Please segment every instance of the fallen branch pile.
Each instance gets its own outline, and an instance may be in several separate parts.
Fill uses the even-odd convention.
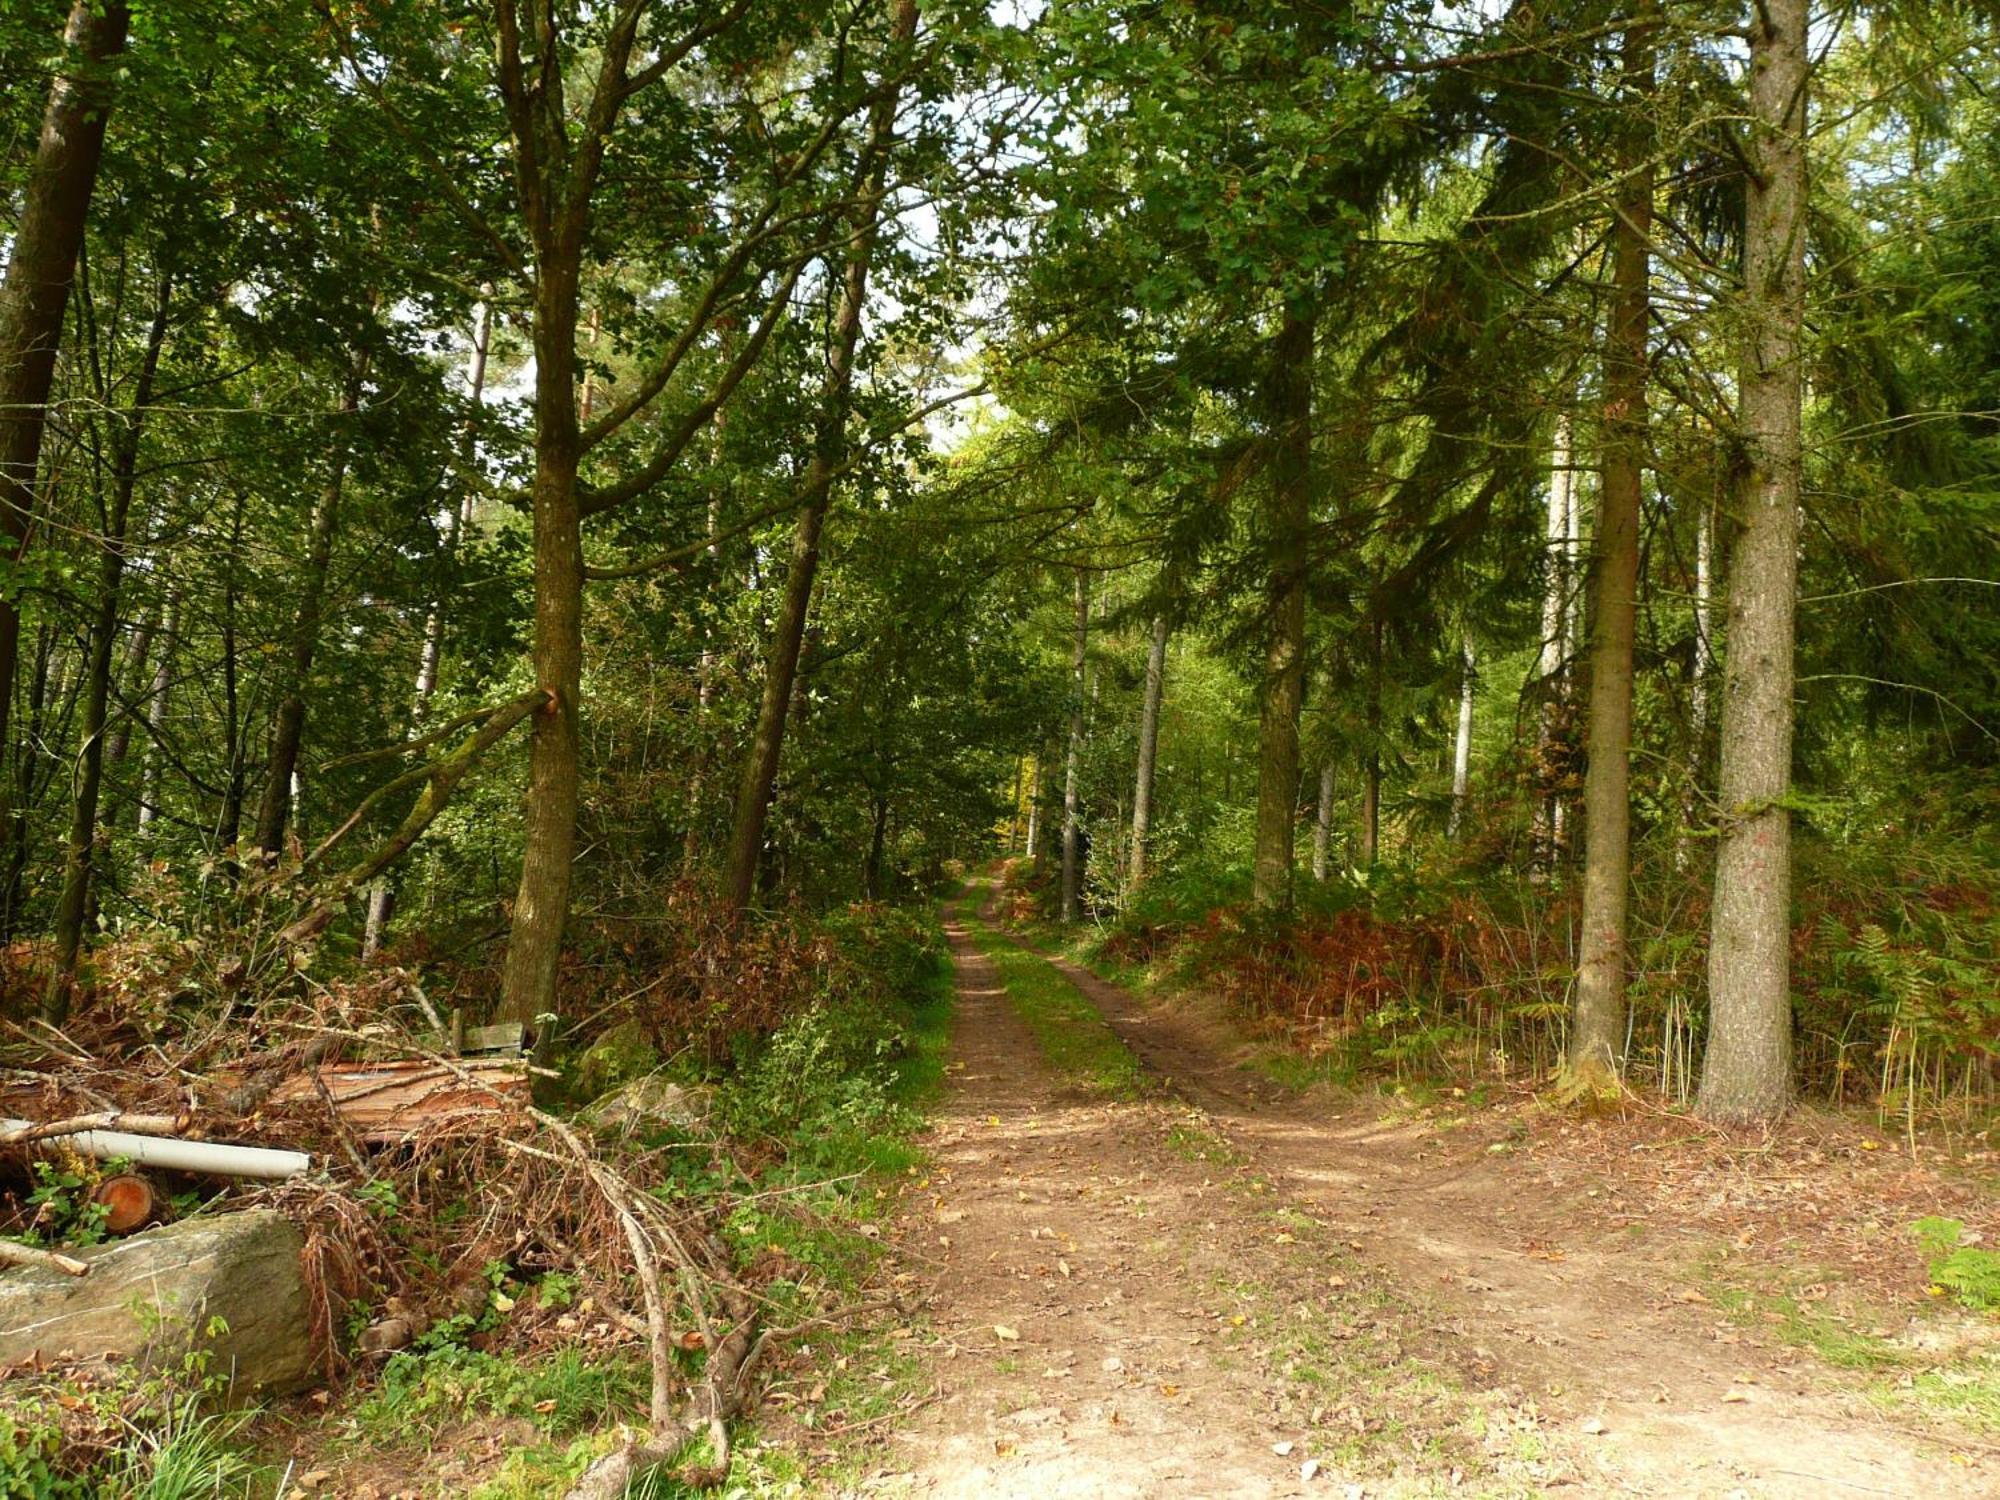
[[[204,1214],[263,1205],[281,1210],[302,1229],[311,1335],[328,1378],[408,1344],[447,1318],[490,1327],[479,1339],[528,1350],[562,1337],[548,1319],[496,1317],[491,1296],[497,1278],[530,1282],[552,1271],[574,1276],[614,1331],[609,1337],[644,1348],[650,1371],[649,1432],[594,1465],[571,1492],[578,1497],[623,1494],[629,1479],[671,1459],[693,1439],[706,1439],[704,1461],[681,1476],[692,1484],[719,1483],[730,1463],[729,1423],[743,1408],[765,1349],[758,1267],[739,1268],[719,1230],[736,1204],[727,1194],[674,1192],[671,1169],[692,1152],[711,1183],[735,1176],[722,1140],[688,1134],[663,1148],[595,1134],[530,1102],[531,1065],[520,1059],[452,1056],[450,1027],[432,1031],[404,984],[372,980],[373,989],[321,990],[311,1002],[267,1005],[232,1053],[212,1029],[178,1050],[127,1036],[64,1036],[57,1051],[38,1036],[19,1035],[8,1060],[36,1063],[0,1072],[0,1185],[15,1177],[13,1235],[38,1229],[26,1200],[31,1161],[121,1160],[147,1209],[196,1191]],[[0,1264],[36,1263],[81,1276],[88,1266],[57,1248],[0,1238]],[[357,1347],[346,1347],[343,1334],[363,1307],[373,1316]],[[139,1062],[117,1067],[96,1059],[123,1054]]]

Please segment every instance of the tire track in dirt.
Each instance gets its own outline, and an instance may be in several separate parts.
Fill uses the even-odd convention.
[[[1532,1461],[1516,1455],[1538,1424],[1504,1396],[1447,1397],[1393,1298],[1330,1268],[1344,1264],[1330,1231],[1280,1207],[1235,1164],[1203,1156],[1202,1141],[1225,1147],[1170,1098],[1115,1099],[1080,1088],[1052,1071],[1006,997],[1001,975],[957,918],[947,922],[959,994],[948,1092],[936,1119],[931,1180],[912,1200],[899,1233],[906,1251],[931,1266],[932,1372],[940,1399],[891,1440],[864,1493],[981,1498],[1442,1494],[1455,1476],[1477,1480],[1461,1493],[1526,1493],[1579,1472],[1537,1436]]]
[[[1990,1447],[1936,1440],[1894,1427],[1863,1396],[1808,1358],[1721,1338],[1716,1317],[1675,1301],[1676,1268],[1656,1254],[1565,1231],[1539,1198],[1508,1178],[1505,1158],[1468,1160],[1417,1130],[1359,1111],[1334,1115],[1232,1064],[1233,1039],[1181,1010],[1150,1004],[1066,959],[1029,947],[1079,988],[1145,1065],[1194,1106],[1281,1189],[1394,1279],[1435,1305],[1433,1335],[1470,1355],[1475,1369],[1517,1386],[1587,1437],[1580,1461],[1591,1493],[1795,1500],[1837,1495],[1986,1498],[2000,1493],[2000,1468]]]

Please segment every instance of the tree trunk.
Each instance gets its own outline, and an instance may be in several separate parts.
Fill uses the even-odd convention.
[[[127,696],[135,703],[148,701],[147,684],[151,679],[152,650],[160,638],[162,615],[161,607],[157,603],[135,629],[127,654],[117,674],[131,683]],[[107,737],[105,764],[106,770],[114,779],[128,757],[136,713],[120,714],[116,728]],[[113,825],[119,820],[120,804],[115,801],[107,807],[104,820],[107,825]]]
[[[114,449],[111,499],[104,516],[97,614],[92,626],[80,733],[80,749],[74,770],[70,827],[65,848],[64,871],[53,930],[54,964],[43,1002],[44,1017],[58,1026],[66,1019],[70,1006],[90,894],[112,670],[131,501],[135,486],[139,445],[166,334],[172,286],[163,280],[129,407],[124,414]]]
[[[1379,858],[1382,712],[1383,625],[1379,617],[1370,624],[1370,661],[1367,690],[1367,748],[1364,760],[1364,782],[1361,815],[1361,839],[1360,860],[1363,870],[1373,870]]]
[[[149,731],[142,767],[137,822],[138,832],[144,836],[158,815],[161,775],[164,758],[159,746],[166,724],[173,657],[178,641],[181,602],[179,594],[171,596],[164,610],[146,712]]]
[[[35,770],[44,758],[31,751],[43,739],[44,711],[49,695],[54,653],[55,632],[45,624],[39,631],[28,691],[29,728],[11,769],[11,820],[8,828],[9,854],[5,876],[0,888],[0,942],[11,942],[19,930],[25,878],[30,852],[30,813],[36,800]],[[14,1017],[25,1013],[28,995],[0,995],[0,1012]]]
[[[283,852],[286,829],[292,808],[307,711],[307,695],[318,643],[326,587],[349,459],[349,433],[345,430],[358,409],[367,360],[356,354],[342,394],[333,445],[329,475],[311,515],[304,577],[292,626],[288,669],[273,726],[254,839],[264,863],[275,863]]]
[[[688,782],[682,854],[682,868],[692,868],[701,851],[702,811],[712,751],[709,724],[718,659],[713,637],[714,625],[705,615],[701,623],[703,642],[697,669],[696,724],[696,747]],[[714,560],[719,554],[719,546],[713,539],[721,528],[719,503],[712,497],[707,508],[708,555]]]
[[[1080,781],[1082,753],[1086,731],[1087,690],[1086,686],[1089,609],[1087,574],[1079,567],[1075,580],[1075,619],[1072,682],[1072,706],[1065,763],[1061,857],[1061,913],[1064,921],[1076,922],[1082,919],[1082,861],[1080,811]]]
[[[1161,710],[1168,631],[1166,615],[1154,616],[1142,704],[1131,828],[1130,885],[1135,890],[1143,881],[1146,873]]]
[[[1710,681],[1714,659],[1711,617],[1713,590],[1713,512],[1705,505],[1697,516],[1695,596],[1694,601],[1694,639],[1691,675],[1690,710],[1692,735],[1691,774],[1698,778],[1710,715]]]
[[[1744,326],[1749,337],[1741,383],[1741,426],[1748,467],[1740,502],[1743,528],[1733,552],[1729,580],[1719,793],[1721,813],[1709,961],[1710,1029],[1697,1109],[1711,1120],[1771,1119],[1791,1102],[1790,873],[1788,794],[1791,772],[1798,511],[1802,488],[1802,349],[1807,168],[1808,8],[1804,0],[1768,0],[1752,12],[1749,159],[1744,238]]]
[[[878,792],[873,798],[873,815],[870,844],[864,870],[864,893],[869,902],[880,901],[883,893],[883,867],[889,811],[889,802],[886,795]]]
[[[1038,859],[1041,808],[1043,799],[1044,757],[1038,752],[1031,760],[1031,779],[1028,791],[1029,804],[1025,839],[1024,856],[1030,863]]]
[[[1612,228],[1613,286],[1605,344],[1603,440],[1592,580],[1590,692],[1584,803],[1584,854],[1579,963],[1567,1062],[1573,1076],[1592,1089],[1613,1088],[1622,1068],[1626,1028],[1627,929],[1629,886],[1629,779],[1643,463],[1647,454],[1646,381],[1652,203],[1651,140],[1643,125],[1629,129]],[[1629,108],[1650,118],[1653,66],[1650,29],[1634,29],[1625,36],[1623,61]]]
[[[1265,518],[1267,639],[1260,697],[1258,804],[1253,872],[1253,901],[1266,910],[1285,910],[1291,905],[1299,780],[1299,721],[1304,694],[1307,549],[1312,487],[1312,368],[1315,308],[1309,297],[1295,297],[1287,300],[1275,341],[1264,396],[1274,446]]]
[[[1537,666],[1543,699],[1537,733],[1537,764],[1546,773],[1553,764],[1555,731],[1560,718],[1559,677],[1567,658],[1567,628],[1574,518],[1577,510],[1572,421],[1566,412],[1556,419],[1552,449],[1545,536],[1547,573],[1543,598],[1541,644]],[[1536,808],[1534,838],[1538,865],[1546,871],[1555,868],[1562,830],[1561,794],[1551,786]]]
[[[574,371],[578,314],[579,221],[540,254],[534,311],[536,463],[532,502],[535,611],[532,663],[536,682],[548,696],[532,722],[523,860],[511,919],[498,1013],[501,1019],[541,1029],[541,1018],[556,1012],[556,981],[570,898],[579,790],[583,562],[577,476],[581,454]]]
[[[237,856],[245,792],[245,765],[246,749],[240,698],[237,617],[240,585],[236,567],[241,555],[245,521],[245,496],[240,490],[235,494],[229,547],[224,573],[223,617],[221,627],[221,667],[223,679],[226,775],[217,824],[217,844],[223,852],[223,869],[232,882],[241,874]]]
[[[1447,835],[1456,840],[1461,830],[1469,791],[1469,779],[1476,692],[1476,667],[1475,650],[1471,637],[1464,638],[1462,653],[1462,680],[1454,746],[1452,798]]]
[[[870,266],[880,226],[900,90],[888,85],[872,107],[866,147],[867,183],[852,213],[841,293],[835,316],[813,453],[806,478],[785,591],[768,656],[758,719],[740,782],[725,869],[724,892],[731,909],[741,912],[751,905],[766,821],[781,759],[787,719],[818,566],[820,536],[835,475],[845,456],[855,353],[860,337]],[[892,54],[900,54],[914,37],[917,20],[916,0],[896,0],[890,43]]]
[[[1320,766],[1317,807],[1312,860],[1312,872],[1314,880],[1322,883],[1328,878],[1335,790],[1335,767],[1329,759]]]
[[[83,240],[112,102],[113,71],[105,64],[124,50],[130,12],[122,0],[73,0],[63,39],[64,53],[51,89],[19,216],[15,220],[4,284],[0,284],[0,555],[15,560],[24,552],[35,507],[40,448],[69,294]],[[19,649],[20,615],[11,597],[0,598],[0,748],[7,744]],[[6,821],[5,801],[0,799],[0,824]]]
[[[412,699],[411,735],[419,735],[438,684],[441,666],[445,615],[445,599],[442,587],[428,609]],[[370,887],[360,958],[365,962],[373,957],[382,944],[394,909],[399,865],[376,879]],[[466,378],[469,401],[475,410],[482,402],[490,344],[492,313],[490,298],[481,303],[475,322]],[[455,556],[459,542],[472,521],[474,491],[468,483],[457,506],[447,513],[442,551],[448,564]],[[469,416],[461,439],[461,460],[469,467],[474,455],[474,422]]]

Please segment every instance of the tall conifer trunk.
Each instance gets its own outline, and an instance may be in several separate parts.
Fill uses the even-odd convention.
[[[1709,1119],[1769,1119],[1784,1112],[1792,1098],[1789,957],[1791,882],[1787,797],[1791,776],[1798,513],[1802,490],[1802,335],[1805,295],[1804,254],[1807,178],[1808,7],[1804,0],[1766,0],[1752,11],[1749,156],[1743,251],[1743,323],[1748,341],[1741,380],[1741,430],[1748,465],[1738,504],[1741,529],[1730,558],[1719,778],[1720,826],[1709,960],[1710,1035],[1696,1108]]]
[[[1299,779],[1299,721],[1304,694],[1307,549],[1311,501],[1312,383],[1315,307],[1310,296],[1288,297],[1273,345],[1264,394],[1273,453],[1264,522],[1266,561],[1266,647],[1260,695],[1258,800],[1252,898],[1264,909],[1283,910],[1291,906]]]
[[[411,735],[420,734],[440,679],[446,603],[442,585],[431,601],[426,617],[412,697]],[[365,961],[379,950],[395,907],[398,872],[392,868],[371,884],[360,957]],[[478,306],[466,376],[468,400],[475,413],[483,401],[491,337],[492,309],[490,296]],[[469,484],[445,517],[442,551],[448,563],[454,556],[473,519],[473,491]],[[475,419],[470,413],[461,435],[460,460],[469,469],[474,457]]]
[[[1625,106],[1635,118],[1627,127],[1612,229],[1613,288],[1605,341],[1602,458],[1591,588],[1590,691],[1584,809],[1584,854],[1579,967],[1567,1062],[1573,1074],[1594,1089],[1613,1086],[1622,1067],[1626,1027],[1627,928],[1629,885],[1629,775],[1643,465],[1647,454],[1646,397],[1652,195],[1651,134],[1639,120],[1650,120],[1653,67],[1651,29],[1635,28],[1624,38]]]

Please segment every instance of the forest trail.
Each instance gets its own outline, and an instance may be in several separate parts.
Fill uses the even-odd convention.
[[[1808,1356],[1743,1340],[1708,1308],[1683,1302],[1664,1250],[1596,1244],[1498,1159],[1360,1109],[1332,1113],[1234,1067],[1231,1038],[1046,955],[1142,1062],[1149,1083],[1134,1096],[1111,1095],[1053,1069],[1008,998],[989,923],[962,910],[948,924],[960,995],[950,1084],[936,1124],[933,1178],[910,1205],[901,1238],[930,1273],[939,1401],[893,1438],[866,1493],[963,1497],[1613,1494],[1698,1497],[1987,1496],[2000,1491],[1992,1449],[1957,1449],[1894,1425],[1858,1390]]]

